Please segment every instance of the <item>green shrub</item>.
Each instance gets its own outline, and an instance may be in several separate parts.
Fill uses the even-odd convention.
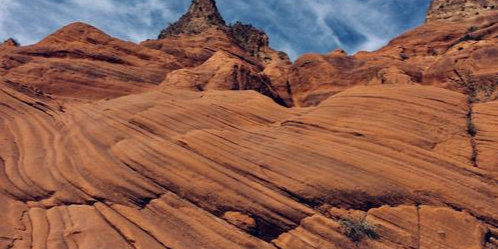
[[[471,33],[476,31],[479,30],[479,27],[475,26],[471,26],[467,31],[467,33]]]
[[[460,43],[467,41],[478,41],[482,40],[483,36],[481,33],[481,35],[471,34],[479,30],[479,28],[475,26],[472,26],[468,28],[468,29],[464,36],[463,36],[456,41],[452,46],[454,46]]]
[[[357,243],[361,242],[364,238],[375,239],[379,239],[380,237],[375,226],[369,222],[364,218],[362,219],[343,219],[339,220],[340,228],[343,233],[349,238],[350,238],[353,243]]]

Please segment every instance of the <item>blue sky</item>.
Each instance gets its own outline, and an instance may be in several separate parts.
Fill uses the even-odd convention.
[[[270,37],[271,46],[276,49],[285,51],[293,59],[306,52],[326,53],[339,47],[351,53],[361,50],[374,50],[384,45],[390,40],[405,31],[423,23],[430,0],[217,0],[218,7],[228,23],[232,23],[238,20],[251,24],[266,31]],[[178,19],[186,10],[190,4],[191,0],[0,0],[0,39],[4,40],[9,37],[14,37],[25,45],[34,43],[63,26],[76,21],[81,21],[93,25],[111,35],[122,39],[137,42],[150,38],[156,38],[162,28]]]

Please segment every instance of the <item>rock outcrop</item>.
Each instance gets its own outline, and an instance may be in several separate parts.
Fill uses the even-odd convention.
[[[264,32],[248,24],[244,24],[238,21],[232,25],[227,25],[217,8],[216,4],[214,0],[194,0],[188,11],[176,22],[172,24],[161,32],[159,36],[159,40],[182,35],[200,35],[213,29],[222,31],[230,38],[234,45],[238,46],[246,52],[264,62],[277,58],[272,58],[272,52],[269,48],[269,38]]]
[[[251,91],[208,91],[200,93],[184,90],[148,91],[106,101],[81,102],[22,92],[3,83],[0,90],[1,115],[0,180],[1,219],[0,242],[3,247],[19,248],[42,247],[47,242],[50,248],[65,244],[80,248],[277,248],[351,248],[355,246],[339,227],[342,218],[329,213],[331,207],[369,213],[369,220],[378,230],[380,240],[363,239],[357,248],[411,248],[419,242],[420,248],[473,248],[478,244],[492,243],[496,237],[493,232],[498,225],[496,178],[485,168],[475,168],[468,160],[471,150],[466,129],[467,99],[465,95],[440,88],[424,86],[368,86],[349,89],[328,99],[317,107],[304,109],[285,109],[266,97]],[[420,204],[420,221],[417,221],[417,208]],[[467,235],[462,245],[462,232]]]
[[[269,39],[267,35],[262,31],[257,29],[251,25],[244,24],[240,22],[236,22],[236,23],[230,26],[229,31],[230,34],[237,44],[241,46],[244,50],[248,52],[253,56],[258,56],[261,51],[265,48],[269,47]]]
[[[248,70],[258,74],[259,82],[263,82],[265,87],[261,88],[262,84],[254,84],[254,77],[241,77],[252,82],[236,83],[241,86],[256,86],[252,89],[244,87],[235,89],[256,90],[272,98],[279,103],[288,106],[292,106],[293,102],[288,91],[288,83],[285,79],[291,63],[287,55],[283,52],[273,50],[269,46],[269,38],[264,32],[252,26],[238,22],[232,25],[227,25],[221,16],[214,0],[195,0],[185,15],[160,33],[158,40],[150,40],[141,44],[147,47],[163,51],[167,53],[174,54],[181,60],[185,60],[189,67],[197,67],[204,63],[218,52],[228,53],[252,64],[258,64],[257,70]],[[220,82],[232,81],[235,77],[224,74],[227,78],[221,80]],[[225,84],[227,90],[234,89],[233,84]],[[176,72],[176,77],[186,71]],[[223,84],[218,83],[218,90]],[[193,82],[184,84],[199,84]],[[271,75],[264,75],[267,71]],[[221,79],[217,76],[216,80]],[[244,71],[244,75],[248,73]]]
[[[162,39],[135,44],[114,38],[87,24],[70,24],[32,46],[0,46],[0,233],[0,249],[92,249],[96,248],[157,249],[394,249],[469,249],[498,248],[498,121],[497,14],[491,11],[469,19],[432,21],[402,35],[378,51],[348,55],[341,49],[325,55],[308,54],[291,63],[285,54],[269,49],[267,36],[249,26],[238,24],[227,26],[216,15],[205,15],[200,10],[217,13],[214,2],[197,0],[190,9],[192,22],[204,23],[209,16],[219,21],[204,27],[181,23]]]
[[[167,73],[183,67],[183,65],[177,61],[175,56],[114,38],[89,25],[81,23],[74,23],[63,28],[34,45],[22,47],[15,50],[0,51],[0,68],[1,80],[17,85],[38,89],[44,93],[62,97],[75,97],[89,99],[113,98],[150,89],[160,84],[164,79]]]
[[[455,20],[467,18],[477,17],[490,11],[498,11],[498,0],[434,0],[431,4],[428,13],[427,18],[427,22],[445,20]]]
[[[4,41],[4,42],[0,44],[0,46],[7,46],[14,47],[18,47],[20,46],[19,42],[18,42],[14,39],[12,38],[10,38]]]
[[[225,22],[218,10],[216,4],[214,0],[195,0],[190,7],[186,14],[185,14],[176,22],[171,25],[160,33],[159,39],[163,39],[168,37],[182,34],[193,35],[201,34],[211,28],[217,28],[224,29],[227,27]]]
[[[474,87],[483,95],[484,100],[496,100],[496,88],[498,76],[498,69],[495,65],[498,52],[498,11],[492,11],[479,17],[450,22],[432,21],[414,29],[398,37],[382,48],[373,52],[359,52],[354,55],[348,55],[341,51],[337,51],[326,55],[316,54],[307,54],[297,59],[290,70],[288,76],[294,104],[300,106],[312,106],[320,103],[327,98],[352,86],[363,85],[391,84],[398,85],[413,84],[434,85],[461,92],[469,93],[469,80],[478,84]],[[464,75],[466,83],[458,79],[457,73]]]
[[[402,206],[395,207],[384,207],[373,209],[367,212],[358,211],[354,212],[338,209],[330,209],[330,215],[338,219],[363,219],[370,224],[376,224],[383,236],[382,241],[362,241],[357,244],[357,248],[419,248],[430,249],[434,248],[451,249],[483,249],[482,241],[486,234],[486,230],[478,220],[466,213],[458,212],[448,208],[436,208],[428,206]],[[305,219],[300,226],[292,231],[281,236],[275,243],[281,248],[299,249],[328,248],[347,248],[348,241],[341,236],[340,229],[336,223],[332,222],[323,215],[317,215]],[[327,234],[327,236],[316,236],[316,234]]]
[[[254,90],[272,98],[279,104],[286,105],[286,103],[273,91],[270,80],[262,71],[263,66],[252,61],[248,61],[227,52],[222,51],[218,51],[207,61],[198,67],[181,69],[168,74],[165,80],[160,86],[165,89],[173,87],[176,88],[185,88],[199,91],[212,90]]]

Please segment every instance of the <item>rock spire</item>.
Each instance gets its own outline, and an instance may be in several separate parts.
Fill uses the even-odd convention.
[[[159,39],[162,39],[171,36],[182,34],[193,34],[191,35],[199,34],[205,31],[210,28],[214,27],[218,27],[224,29],[227,27],[225,22],[223,18],[219,12],[214,0],[194,0],[188,11],[176,22],[171,25],[160,33]]]

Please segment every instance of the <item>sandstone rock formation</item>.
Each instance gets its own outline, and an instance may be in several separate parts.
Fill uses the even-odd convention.
[[[314,106],[331,96],[352,86],[362,85],[393,84],[397,85],[412,84],[435,85],[461,92],[468,92],[467,83],[463,83],[458,79],[457,72],[478,83],[476,87],[488,95],[485,99],[497,99],[494,93],[497,84],[498,70],[496,66],[496,57],[498,53],[498,11],[491,11],[478,17],[453,22],[441,21],[432,21],[400,36],[378,51],[370,52],[360,52],[354,55],[348,55],[341,51],[337,51],[326,55],[316,54],[308,54],[301,57],[293,64],[288,75],[293,102],[298,106]]]
[[[188,11],[176,22],[160,32],[159,39],[163,39],[184,34],[189,35],[199,35],[211,29],[217,29],[223,31],[236,45],[241,47],[245,51],[249,53],[253,56],[258,56],[263,50],[269,46],[268,36],[262,31],[257,29],[251,25],[244,24],[240,22],[236,22],[235,24],[228,26],[219,12],[214,0],[194,0]]]
[[[12,85],[25,86],[38,89],[44,93],[62,97],[75,97],[87,99],[98,99],[116,97],[149,89],[160,84],[167,73],[183,67],[174,56],[131,43],[122,41],[111,37],[99,30],[89,25],[81,23],[74,23],[63,28],[34,45],[18,48],[11,50],[0,51],[0,73],[2,80]]]
[[[427,17],[428,22],[432,21],[441,20],[453,20],[479,16],[489,11],[498,10],[498,0],[434,0],[431,4]]]
[[[269,39],[267,35],[263,32],[250,25],[244,24],[240,22],[236,22],[234,25],[230,26],[229,32],[230,34],[237,44],[241,46],[244,50],[248,52],[253,56],[258,56],[261,51],[265,48],[269,47]]]
[[[166,37],[173,36],[183,34],[195,35],[200,34],[204,32],[213,27],[218,28],[225,28],[226,24],[224,20],[220,14],[217,8],[216,4],[214,0],[195,0],[190,7],[186,14],[183,15],[179,20],[162,31],[159,36],[159,39],[168,38]]]
[[[475,168],[467,161],[471,150],[465,125],[467,108],[466,96],[443,89],[424,86],[386,86],[354,88],[338,94],[313,109],[286,109],[254,92],[222,92],[210,91],[199,93],[181,90],[149,91],[111,100],[88,103],[65,102],[64,113],[60,110],[58,101],[42,95],[24,93],[2,84],[1,101],[2,146],[0,153],[2,168],[2,197],[8,211],[0,214],[6,225],[0,231],[5,247],[26,248],[31,244],[41,247],[48,241],[50,248],[65,244],[81,248],[272,248],[276,245],[282,248],[335,248],[349,248],[353,245],[338,229],[338,220],[325,212],[330,207],[368,211],[373,208],[406,205],[414,210],[419,204],[447,210],[428,219],[432,222],[437,218],[439,229],[429,225],[421,240],[432,246],[434,240],[448,248],[457,248],[459,233],[472,231],[469,243],[489,243],[494,236],[491,230],[498,225],[496,209],[498,190],[495,177],[485,168]],[[359,248],[385,248],[398,243],[408,248],[417,241],[416,220],[408,220],[408,214],[399,214],[392,224],[414,223],[387,231],[378,223],[382,241],[364,240]],[[461,226],[452,217],[471,217],[472,224]],[[415,238],[399,241],[397,233]],[[243,213],[247,216],[227,212]]]
[[[240,23],[220,29],[216,23],[193,33],[176,32],[200,20],[213,15],[199,12],[201,7],[216,14],[214,1],[196,0],[190,10],[198,19],[186,19],[163,38],[136,44],[111,37],[91,26],[81,23],[70,24],[32,46],[0,46],[0,243],[0,249],[104,249],[119,248],[142,249],[255,249],[414,249],[486,249],[498,247],[498,107],[496,88],[498,82],[497,13],[492,11],[475,18],[456,21],[432,21],[399,37],[378,51],[351,56],[340,50],[324,55],[306,54],[292,64],[285,55],[269,48],[266,35]],[[370,228],[375,235],[357,240],[346,229],[344,221],[357,221]]]
[[[16,39],[11,38],[10,38],[6,40],[1,44],[0,45],[1,46],[6,46],[17,47],[21,45],[15,40]]]
[[[157,49],[167,53],[174,54],[180,59],[185,61],[186,67],[195,67],[201,65],[219,51],[227,52],[252,64],[262,64],[264,67],[258,66],[258,74],[265,78],[269,77],[272,81],[265,81],[266,87],[261,88],[259,82],[254,89],[272,98],[279,103],[291,107],[293,103],[288,91],[287,81],[282,81],[282,75],[286,75],[291,63],[288,57],[285,53],[271,49],[269,45],[269,38],[264,32],[252,26],[238,22],[232,25],[227,25],[220,14],[214,0],[195,0],[187,12],[179,20],[162,31],[158,40],[145,41],[142,45],[153,49]],[[227,74],[227,78],[220,81],[230,81],[233,77]],[[266,76],[264,71],[268,67],[271,75]],[[242,82],[241,85],[252,85],[252,82]],[[225,89],[232,89],[232,85]]]
[[[172,87],[179,88],[184,88],[201,91],[208,90],[254,90],[272,98],[279,104],[286,105],[285,101],[280,98],[278,94],[273,91],[270,80],[262,71],[263,66],[255,61],[246,60],[235,55],[224,51],[218,51],[208,60],[200,66],[193,68],[188,68],[177,70],[169,74],[161,85],[164,89]]]
[[[393,207],[384,207],[372,209],[367,212],[353,212],[342,210],[330,210],[330,216],[340,219],[347,219],[353,217],[365,217],[366,221],[376,225],[383,234],[383,238],[378,241],[363,241],[356,246],[360,248],[417,248],[472,249],[479,249],[483,248],[482,240],[486,230],[478,220],[466,213],[457,212],[447,208],[436,208],[428,206],[402,206]],[[348,248],[348,241],[344,239],[339,231],[340,227],[322,215],[317,215],[305,219],[299,227],[279,238],[275,243],[282,248],[308,249],[319,248]],[[449,221],[455,225],[450,228],[448,226]]]

